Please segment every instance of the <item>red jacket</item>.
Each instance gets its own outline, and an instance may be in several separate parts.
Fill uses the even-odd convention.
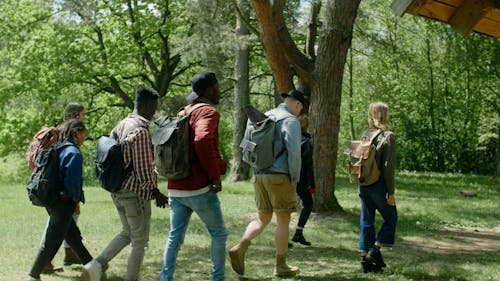
[[[214,106],[203,106],[192,112],[189,120],[190,130],[190,147],[191,167],[191,175],[186,178],[178,180],[168,180],[168,188],[180,190],[196,190],[207,186],[214,180],[219,180],[221,175],[225,174],[227,168],[227,164],[221,157],[218,147],[218,134],[219,114]],[[199,102],[193,102],[193,105]]]

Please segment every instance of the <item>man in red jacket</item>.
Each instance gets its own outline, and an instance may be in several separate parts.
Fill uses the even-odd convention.
[[[190,107],[203,102],[205,105],[197,108],[191,113],[189,121],[190,133],[190,148],[191,170],[190,176],[177,180],[168,179],[170,214],[170,230],[164,256],[161,274],[161,281],[173,280],[177,255],[184,238],[192,212],[196,213],[206,226],[211,236],[212,277],[214,281],[224,280],[225,254],[226,242],[228,233],[224,224],[219,200],[217,194],[222,189],[221,182],[221,175],[225,174],[227,166],[225,161],[221,157],[218,147],[218,135],[219,113],[213,105],[219,104],[220,94],[217,80],[214,72],[203,72],[194,76],[191,81],[193,92],[186,98],[192,103],[185,108],[188,112]]]

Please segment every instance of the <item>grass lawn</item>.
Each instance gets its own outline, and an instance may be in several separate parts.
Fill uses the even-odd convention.
[[[396,192],[399,217],[395,249],[382,251],[388,267],[380,274],[361,274],[357,249],[359,205],[356,189],[342,177],[338,178],[336,195],[344,209],[343,214],[313,214],[305,230],[305,237],[313,243],[312,247],[294,246],[289,252],[288,263],[300,266],[301,274],[291,279],[316,281],[353,280],[500,280],[500,182],[487,177],[421,173],[400,173],[396,180]],[[24,280],[34,259],[47,218],[45,209],[29,205],[23,183],[13,181],[8,177],[1,177],[0,182],[0,236],[0,280]],[[96,256],[120,229],[120,223],[112,202],[107,192],[95,186],[85,186],[87,204],[83,205],[79,223],[88,250]],[[176,280],[210,280],[209,235],[198,218],[193,215],[185,241],[177,260]],[[228,240],[228,248],[238,241],[250,219],[254,216],[253,188],[250,183],[236,183],[225,182],[223,191],[220,195],[225,221],[230,233]],[[229,259],[226,264],[226,280],[278,280],[272,276],[274,264],[273,235],[275,227],[273,222],[252,244],[247,254],[245,278],[241,278],[231,270]],[[169,227],[168,209],[153,208],[150,242],[143,265],[143,280],[159,280],[159,271]],[[113,260],[104,280],[119,281],[124,274],[128,249]],[[42,275],[42,281],[81,280],[81,266],[74,265],[55,275]],[[477,197],[464,197],[459,193],[463,190],[478,190]],[[55,259],[55,264],[62,265],[63,252],[61,249]],[[165,191],[165,183],[161,181],[161,189]],[[295,213],[292,228],[296,222]]]

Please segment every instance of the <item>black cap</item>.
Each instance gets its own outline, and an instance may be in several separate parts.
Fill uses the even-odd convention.
[[[211,72],[202,72],[197,74],[191,79],[192,91],[188,96],[186,99],[191,102],[202,96],[206,89],[211,87],[217,84],[218,82],[215,73]]]
[[[290,97],[294,98],[295,100],[299,101],[304,105],[306,104],[306,100],[305,96],[301,91],[295,90],[291,90],[290,92],[286,93],[282,93],[281,95],[283,98]]]

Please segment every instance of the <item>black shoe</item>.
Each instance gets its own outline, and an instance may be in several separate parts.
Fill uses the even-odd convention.
[[[366,259],[367,258],[363,256],[361,259],[361,271],[362,273],[366,273],[373,272],[375,268],[375,265]]]
[[[294,242],[296,242],[306,246],[311,246],[311,243],[305,240],[305,239],[302,233],[297,231],[293,237],[292,240]]]
[[[380,270],[385,267],[386,267],[386,264],[385,264],[381,253],[379,249],[380,248],[375,247],[371,249],[370,249],[366,257],[366,259],[375,265],[376,269]]]

